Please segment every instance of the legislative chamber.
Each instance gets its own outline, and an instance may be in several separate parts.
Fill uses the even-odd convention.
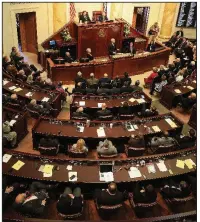
[[[197,198],[197,72],[196,49],[197,41],[196,30],[197,4],[193,2],[177,3],[151,3],[59,2],[11,3],[3,2],[3,51],[2,74],[2,221],[8,222],[85,221],[92,222],[99,221],[122,222],[189,221],[194,222],[198,219]]]

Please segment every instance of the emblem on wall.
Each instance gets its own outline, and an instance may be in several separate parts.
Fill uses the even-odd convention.
[[[120,28],[118,27],[120,26],[116,26],[116,25],[112,27],[112,29],[114,32],[118,32]]]
[[[105,37],[106,33],[105,35],[105,30],[104,29],[100,29],[98,33],[98,36],[101,37]]]

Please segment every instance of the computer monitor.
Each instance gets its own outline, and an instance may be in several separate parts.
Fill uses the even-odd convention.
[[[99,169],[100,173],[113,172],[113,164],[111,163],[104,163],[106,164],[101,164],[99,165]]]
[[[49,44],[50,48],[55,48],[56,46],[56,41],[55,40],[51,40],[50,42],[49,40]]]

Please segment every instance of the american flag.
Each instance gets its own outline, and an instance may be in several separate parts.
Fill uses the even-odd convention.
[[[107,3],[103,3],[103,10],[106,14],[107,16]]]
[[[70,20],[73,21],[75,19],[76,15],[75,4],[74,3],[70,3]]]

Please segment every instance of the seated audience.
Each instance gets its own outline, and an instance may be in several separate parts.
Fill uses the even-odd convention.
[[[98,117],[96,118],[101,118],[103,116],[107,116],[112,115],[112,112],[111,111],[107,109],[107,107],[105,103],[102,104],[102,109],[97,111],[96,116]]]
[[[87,86],[97,85],[99,81],[98,79],[94,77],[94,73],[92,73],[91,72],[90,77],[91,78],[87,79]]]
[[[184,198],[190,195],[191,192],[188,184],[186,181],[182,181],[179,183],[174,182],[172,179],[168,181],[165,181],[163,187],[159,190],[161,190],[161,194],[165,197],[163,198]]]
[[[188,175],[187,178],[190,184],[191,184],[191,188],[192,192],[196,198],[197,194],[197,180],[196,176],[190,175]]]
[[[12,104],[17,105],[22,105],[23,107],[24,103],[23,102],[19,100],[17,94],[12,94],[10,98],[10,101],[8,101]]]
[[[187,70],[188,70],[189,75],[192,74],[193,71],[196,70],[196,65],[195,61],[191,61],[191,62],[188,66]]]
[[[50,78],[47,78],[44,83],[45,83],[43,87],[46,89],[53,90],[55,90],[55,86]]]
[[[83,23],[91,22],[91,20],[90,19],[87,11],[83,11],[81,16],[79,18],[79,23],[81,21]]]
[[[75,79],[75,88],[79,82],[84,83],[86,83],[86,80],[82,77],[82,73],[80,71],[77,73],[77,77]]]
[[[160,65],[159,71],[158,72],[158,76],[161,77],[163,77],[161,76],[166,74],[165,66],[164,65]]]
[[[156,202],[157,196],[157,194],[153,186],[154,185],[149,184],[145,186],[141,186],[139,182],[138,181],[133,189],[133,199],[135,203],[146,203],[144,204]]]
[[[108,19],[107,14],[106,16],[106,11],[105,13],[103,10],[102,15],[99,16],[98,21],[103,22],[107,21]]]
[[[98,95],[104,94],[109,95],[111,94],[111,89],[109,89],[106,83],[102,83],[101,86],[101,88],[98,88],[96,92],[97,92]]]
[[[177,59],[173,62],[175,66],[174,73],[178,73],[178,72],[182,67],[181,61],[180,58],[175,58]]]
[[[32,100],[31,100],[27,107],[29,109],[33,111],[37,112],[42,115],[49,115],[52,108],[50,104],[48,102],[44,102],[40,105],[38,105],[36,100],[34,99]]]
[[[12,51],[11,52],[10,57],[14,62],[16,66],[20,61],[24,59],[24,58],[25,57],[21,56],[16,47],[12,47]]]
[[[108,189],[102,189],[104,190],[97,189],[95,190],[94,197],[99,205],[111,206],[113,205],[122,204],[125,199],[124,194],[122,192],[118,191],[116,183],[112,182],[109,184],[108,185]]]
[[[110,94],[112,95],[116,95],[120,94],[120,88],[117,87],[117,83],[113,83],[112,86],[112,87],[109,91]]]
[[[184,76],[184,70],[183,69],[179,71],[176,76],[175,79],[176,82],[180,82],[184,79],[183,74]]]
[[[97,90],[95,86],[96,85],[89,85],[86,89],[86,94],[95,94],[96,95],[97,94]],[[101,94],[101,93],[100,92],[100,94]]]
[[[158,76],[158,71],[157,67],[153,67],[153,72],[146,78],[144,78],[145,85],[144,86],[145,88],[149,86],[147,85],[151,85],[153,81],[154,78]]]
[[[130,139],[129,137],[128,145],[129,147],[140,148],[144,148],[145,146],[145,142],[143,136],[139,135],[131,135]]]
[[[177,99],[175,103],[175,107],[177,106],[182,108],[184,109],[188,109],[192,108],[192,107],[196,102],[196,95],[193,91],[189,96],[185,98],[185,97],[181,95],[177,97]]]
[[[81,117],[79,118],[84,117],[89,119],[89,115],[83,112],[84,111],[83,107],[79,107],[76,111],[75,113],[74,111],[72,117]]]
[[[13,65],[8,65],[6,69],[6,70],[10,75],[15,76],[16,76],[18,72],[17,68]]]
[[[164,44],[168,47],[172,47],[170,48],[174,47],[175,42],[176,44],[177,38],[176,34],[172,35],[171,38]]]
[[[138,112],[138,116],[141,117],[148,117],[155,116],[159,114],[156,107],[152,106],[150,109],[146,109],[141,111],[142,112]]]
[[[194,129],[190,129],[188,133],[188,135],[182,135],[184,134],[178,135],[177,134],[176,139],[181,148],[189,147],[193,147],[195,145],[196,141],[196,134]]]
[[[132,114],[132,112],[131,108],[128,103],[129,102],[124,101],[126,102],[123,102],[123,104],[119,109],[119,114],[122,115],[120,114],[124,115],[128,115]]]
[[[17,146],[17,133],[13,131],[11,131],[11,129],[10,125],[8,121],[5,121],[3,124],[3,138],[4,138],[9,142],[10,142],[11,147],[14,148]]]
[[[77,86],[74,88],[73,87],[72,93],[76,94],[79,93],[84,94],[82,95],[86,94],[86,89],[82,87],[83,82],[78,82]]]
[[[65,62],[68,63],[72,63],[74,61],[70,54],[70,52],[66,52],[65,55]]]
[[[76,187],[72,193],[72,189],[70,187],[66,187],[64,191],[60,196],[56,206],[58,212],[64,215],[69,215],[76,214],[82,211],[83,203],[83,198],[81,194],[81,189],[78,187]]]
[[[31,73],[27,78],[26,82],[29,84],[32,84],[33,82],[33,73]]]
[[[59,145],[59,141],[55,138],[53,138],[49,136],[45,138],[41,138],[39,143],[41,147],[58,147]]]
[[[120,93],[132,93],[134,89],[132,89],[134,88],[130,86],[128,82],[125,82],[121,88],[120,91]]]
[[[111,83],[111,79],[109,78],[107,73],[105,73],[103,78],[99,79],[99,84],[100,86],[104,83],[105,84],[109,83],[107,84]]]
[[[162,91],[163,86],[167,85],[168,82],[167,81],[166,75],[162,75],[161,80],[161,82],[157,83],[155,83],[155,87],[154,90],[159,93],[163,92]]]
[[[88,149],[85,144],[85,141],[83,139],[79,139],[76,144],[72,144],[74,145],[72,146],[71,151],[82,153],[88,153]]]
[[[133,87],[133,91],[142,91],[143,89],[144,88],[140,87],[140,81],[138,79],[135,83],[135,85]]]
[[[106,139],[107,140],[102,141],[104,142],[100,141],[98,146],[97,147],[97,153],[100,155],[107,155],[107,156],[116,154],[118,153],[116,148],[112,143],[111,141]]]
[[[51,186],[50,185],[46,185],[40,182],[32,182],[32,184],[30,186],[29,190],[24,193],[22,193],[18,194],[15,200],[14,206],[16,210],[24,214],[27,214],[33,216],[40,216],[44,215],[45,206],[46,204],[46,200],[48,197],[47,189],[51,188]]]
[[[25,74],[24,70],[22,69],[20,70],[16,73],[16,74],[15,78],[20,80],[25,81],[27,80],[27,76]]]
[[[11,60],[10,60],[8,56],[4,56],[2,61],[2,65],[5,70],[6,70],[7,66],[12,65],[13,65]]]
[[[91,48],[88,48],[86,49],[87,57],[89,60],[90,61],[92,61],[94,58],[91,53]]]
[[[132,82],[131,78],[130,78],[128,73],[126,72],[125,71],[124,76],[125,77],[121,78],[121,83],[123,86],[125,82],[129,82],[128,83],[130,86]]]
[[[115,76],[117,77],[114,79],[113,78],[112,85],[114,85],[114,84],[118,87],[116,88],[120,88],[122,86],[121,79],[120,80],[119,76]]]

